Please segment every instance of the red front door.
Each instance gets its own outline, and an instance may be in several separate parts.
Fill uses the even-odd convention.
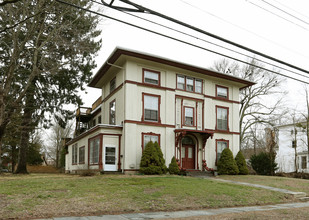
[[[182,167],[188,169],[195,169],[195,145],[182,145],[181,158],[182,156]]]

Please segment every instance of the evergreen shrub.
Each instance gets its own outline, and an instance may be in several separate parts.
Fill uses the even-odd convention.
[[[235,175],[239,173],[239,171],[236,162],[230,149],[226,148],[222,151],[221,156],[217,164],[217,166],[218,174],[223,175]]]
[[[171,160],[171,163],[169,165],[169,169],[168,169],[170,174],[174,174],[178,175],[180,171],[178,164],[174,156]]]
[[[270,153],[264,152],[262,152],[257,155],[252,155],[250,158],[250,162],[252,167],[256,172],[259,175],[273,175],[275,171],[275,170],[279,169],[277,168],[277,164],[275,161],[275,155]]]
[[[248,175],[249,171],[247,166],[245,158],[242,153],[243,152],[239,151],[236,156],[235,159],[237,166],[239,170],[239,174],[242,175]]]
[[[163,157],[163,154],[159,145],[156,141],[154,144],[151,140],[150,142],[148,142],[143,152],[140,164],[140,173],[148,175],[163,174],[167,173],[167,168],[165,164],[165,161]]]

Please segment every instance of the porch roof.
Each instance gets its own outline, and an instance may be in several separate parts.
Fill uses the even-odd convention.
[[[184,135],[192,133],[197,133],[204,137],[206,137],[208,139],[210,136],[212,139],[214,132],[214,131],[197,130],[188,129],[175,129],[174,132],[177,133],[182,133],[182,135]]]

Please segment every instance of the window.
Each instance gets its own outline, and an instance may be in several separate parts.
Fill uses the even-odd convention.
[[[307,169],[307,157],[305,156],[301,156],[301,168],[303,169]]]
[[[93,119],[92,123],[92,127],[94,127],[96,124],[96,119]]]
[[[116,86],[116,78],[113,78],[110,82],[110,93],[115,90]]]
[[[72,147],[72,164],[77,164],[77,144],[74,144]]]
[[[116,124],[115,111],[116,111],[115,107],[116,108],[115,100],[112,100],[114,101],[110,102],[110,117],[109,124],[114,125]]]
[[[180,75],[177,75],[177,89],[183,90],[191,92],[200,93],[202,93],[203,81],[200,79],[196,79],[192,77],[188,77]]]
[[[143,96],[144,104],[144,120],[150,121],[159,122],[159,96],[145,95]]]
[[[101,122],[101,116],[99,116],[98,119],[98,124],[101,124],[102,120]]]
[[[183,90],[185,89],[185,77],[183,76],[177,76],[177,88]]]
[[[296,140],[292,140],[292,148],[298,147],[297,146],[297,141]]]
[[[142,133],[143,143],[142,148],[143,150],[146,146],[148,142],[152,141],[153,143],[158,142],[160,146],[160,134],[150,133]]]
[[[217,130],[228,130],[228,108],[222,107],[217,107],[217,127],[216,125]]]
[[[228,99],[228,89],[227,87],[217,86],[216,87],[216,96],[222,98]]]
[[[194,86],[194,79],[192,78],[186,78],[186,90],[192,92],[193,92]]]
[[[216,143],[216,165],[219,160],[221,156],[222,151],[226,148],[228,148],[228,141],[224,140],[217,140]]]
[[[194,108],[190,107],[184,107],[184,125],[189,126],[194,126]]]
[[[79,149],[79,163],[82,164],[85,162],[85,146],[81,147]]]
[[[159,85],[160,83],[160,72],[144,69],[143,70],[143,82],[146,83],[155,85]]]
[[[89,155],[89,164],[98,164],[99,160],[99,153],[100,141],[100,137],[96,137],[98,138],[94,138],[90,140]]]
[[[198,93],[202,93],[202,80],[196,79],[195,79],[195,92]]]

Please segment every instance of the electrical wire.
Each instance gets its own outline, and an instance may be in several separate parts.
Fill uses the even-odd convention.
[[[264,3],[269,5],[274,8],[292,17],[308,25],[309,25],[309,23],[305,21],[304,20],[299,18],[296,16],[295,16],[292,14],[276,6],[275,5],[268,2],[264,0],[259,0],[263,2],[264,2]]]
[[[198,10],[215,18],[233,26],[245,31],[260,38],[278,46],[285,49],[302,56],[309,59],[309,57],[297,51],[280,44],[270,39],[256,33],[252,31],[238,25],[224,19],[218,16],[203,9],[199,8],[198,7],[183,0],[178,0],[185,4],[189,5],[189,6]]]
[[[113,7],[121,8],[122,10],[126,10],[145,13],[151,14],[170,21],[203,34],[211,37],[229,44],[247,51],[263,57],[279,63],[309,74],[309,71],[281,60],[278,59],[245,46],[240,44],[224,38],[206,31],[189,24],[183,22],[174,18],[168,16],[158,12],[142,6],[128,0],[118,0],[120,1],[136,8],[137,9],[126,8],[114,6],[112,6],[113,1],[109,4],[105,3],[104,0],[101,0],[103,4],[104,4],[108,7],[112,8]]]
[[[289,9],[294,12],[308,19],[309,19],[309,17],[308,16],[301,13],[295,10],[288,6],[287,6],[280,2],[276,0],[272,0],[275,2],[281,5],[282,6],[287,7],[285,8]]]
[[[222,48],[249,58],[254,59],[258,61],[272,66],[292,73],[298,75],[302,77],[309,78],[309,76],[304,75],[294,71],[288,69],[268,62],[257,58],[240,52],[223,46],[206,40],[195,36],[176,29],[151,20],[135,15],[132,14],[116,8],[111,8],[113,9],[131,16],[137,18],[151,23],[165,28],[182,34],[196,39],[202,41],[216,46]],[[105,5],[101,3],[94,0],[90,0],[93,2],[103,6]]]
[[[134,24],[106,15],[86,8],[81,7],[77,5],[61,0],[56,0],[57,2],[68,5],[72,7],[92,13],[109,19],[128,25],[145,31],[173,40],[186,44],[190,46],[198,48],[215,54],[234,60],[251,66],[282,76],[288,78],[307,84],[309,84],[309,82],[302,80],[289,76],[282,74],[266,68],[255,65],[239,59],[220,53],[191,43],[163,34]]]
[[[284,18],[284,17],[273,12],[272,11],[265,8],[252,2],[253,1],[247,1],[251,4],[267,12],[280,18],[299,27],[305,30],[309,31],[309,28],[308,30],[305,26],[304,28],[303,26],[296,23],[286,18]]]

